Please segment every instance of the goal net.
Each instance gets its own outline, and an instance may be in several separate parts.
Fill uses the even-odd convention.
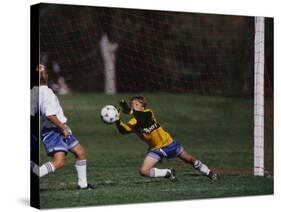
[[[206,159],[219,171],[230,173],[253,173],[255,146],[254,137],[259,131],[254,131],[255,119],[255,63],[255,17],[226,15],[205,14],[182,12],[160,11],[129,9],[40,4],[40,61],[50,68],[50,86],[59,94],[75,95],[78,99],[80,94],[93,94],[107,100],[138,94],[146,96],[161,122],[174,136],[179,138],[185,146],[201,158]],[[263,54],[265,71],[260,80],[264,80],[264,86],[258,88],[264,91],[261,97],[264,101],[264,126],[260,126],[259,130],[264,129],[264,145],[262,145],[264,158],[262,171],[273,175],[273,67],[272,18],[265,18],[264,41],[265,50]],[[85,103],[81,103],[74,108],[79,111]],[[71,114],[78,117],[81,112]],[[73,123],[74,128],[80,124]]]

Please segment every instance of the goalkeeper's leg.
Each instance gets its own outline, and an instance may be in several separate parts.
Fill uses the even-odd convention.
[[[160,159],[158,158],[152,157],[151,155],[147,155],[144,160],[139,170],[139,172],[141,176],[150,177],[159,177],[168,178],[172,180],[175,179],[175,171],[172,169],[162,169],[154,168],[154,166],[158,163]]]
[[[203,163],[187,152],[188,151],[183,150],[178,156],[180,159],[187,163],[191,164],[197,171],[213,180],[215,180],[217,179],[217,175],[212,171],[209,169],[207,165]]]

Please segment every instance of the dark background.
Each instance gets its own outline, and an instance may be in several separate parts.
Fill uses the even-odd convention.
[[[200,94],[208,95],[241,96],[253,96],[254,87],[254,17],[189,13],[177,12],[143,10],[110,8],[74,6],[47,4],[40,4],[40,50],[41,56],[47,56],[46,64],[51,70],[53,60],[61,66],[60,75],[64,76],[67,83],[73,91],[86,92],[104,92],[104,66],[99,45],[102,35],[106,33],[110,41],[119,45],[116,55],[117,92],[170,92]],[[273,18],[266,18],[265,28],[265,72],[266,94],[272,96],[273,90]]]

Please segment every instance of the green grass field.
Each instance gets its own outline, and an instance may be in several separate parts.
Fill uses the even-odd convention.
[[[199,158],[220,174],[218,181],[211,181],[205,177],[197,175],[191,166],[187,165],[176,159],[170,161],[164,160],[158,167],[174,167],[177,171],[177,182],[171,182],[166,179],[153,179],[141,177],[138,173],[138,169],[146,153],[146,145],[133,134],[124,136],[119,134],[114,125],[107,125],[101,122],[99,114],[101,107],[107,104],[116,104],[120,98],[128,98],[130,94],[107,96],[103,94],[73,94],[59,97],[70,127],[87,151],[88,171],[88,181],[97,185],[97,189],[93,191],[82,191],[76,190],[76,172],[74,166],[74,157],[68,153],[64,169],[58,171],[54,174],[40,179],[41,208],[51,208],[117,204],[195,199],[255,195],[273,194],[273,177],[269,176],[263,177],[253,177],[251,170],[253,163],[253,104],[251,100],[247,99],[201,96],[166,94],[145,94],[150,106],[153,110],[160,125],[182,144],[190,153]],[[46,155],[42,147],[40,154],[42,163],[50,159]]]

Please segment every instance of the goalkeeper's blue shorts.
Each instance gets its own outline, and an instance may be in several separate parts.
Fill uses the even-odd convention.
[[[176,157],[181,154],[184,149],[183,148],[176,140],[173,140],[173,142],[167,146],[159,149],[149,149],[146,155],[156,159],[160,161],[164,158],[171,159],[175,157]]]
[[[42,130],[42,134],[41,138],[47,153],[47,154],[51,156],[52,155],[56,152],[63,152],[68,153],[68,151],[74,147],[79,144],[79,142],[75,137],[73,134],[69,135],[68,138],[64,138],[64,136],[59,128],[53,127],[51,128],[46,128]]]

